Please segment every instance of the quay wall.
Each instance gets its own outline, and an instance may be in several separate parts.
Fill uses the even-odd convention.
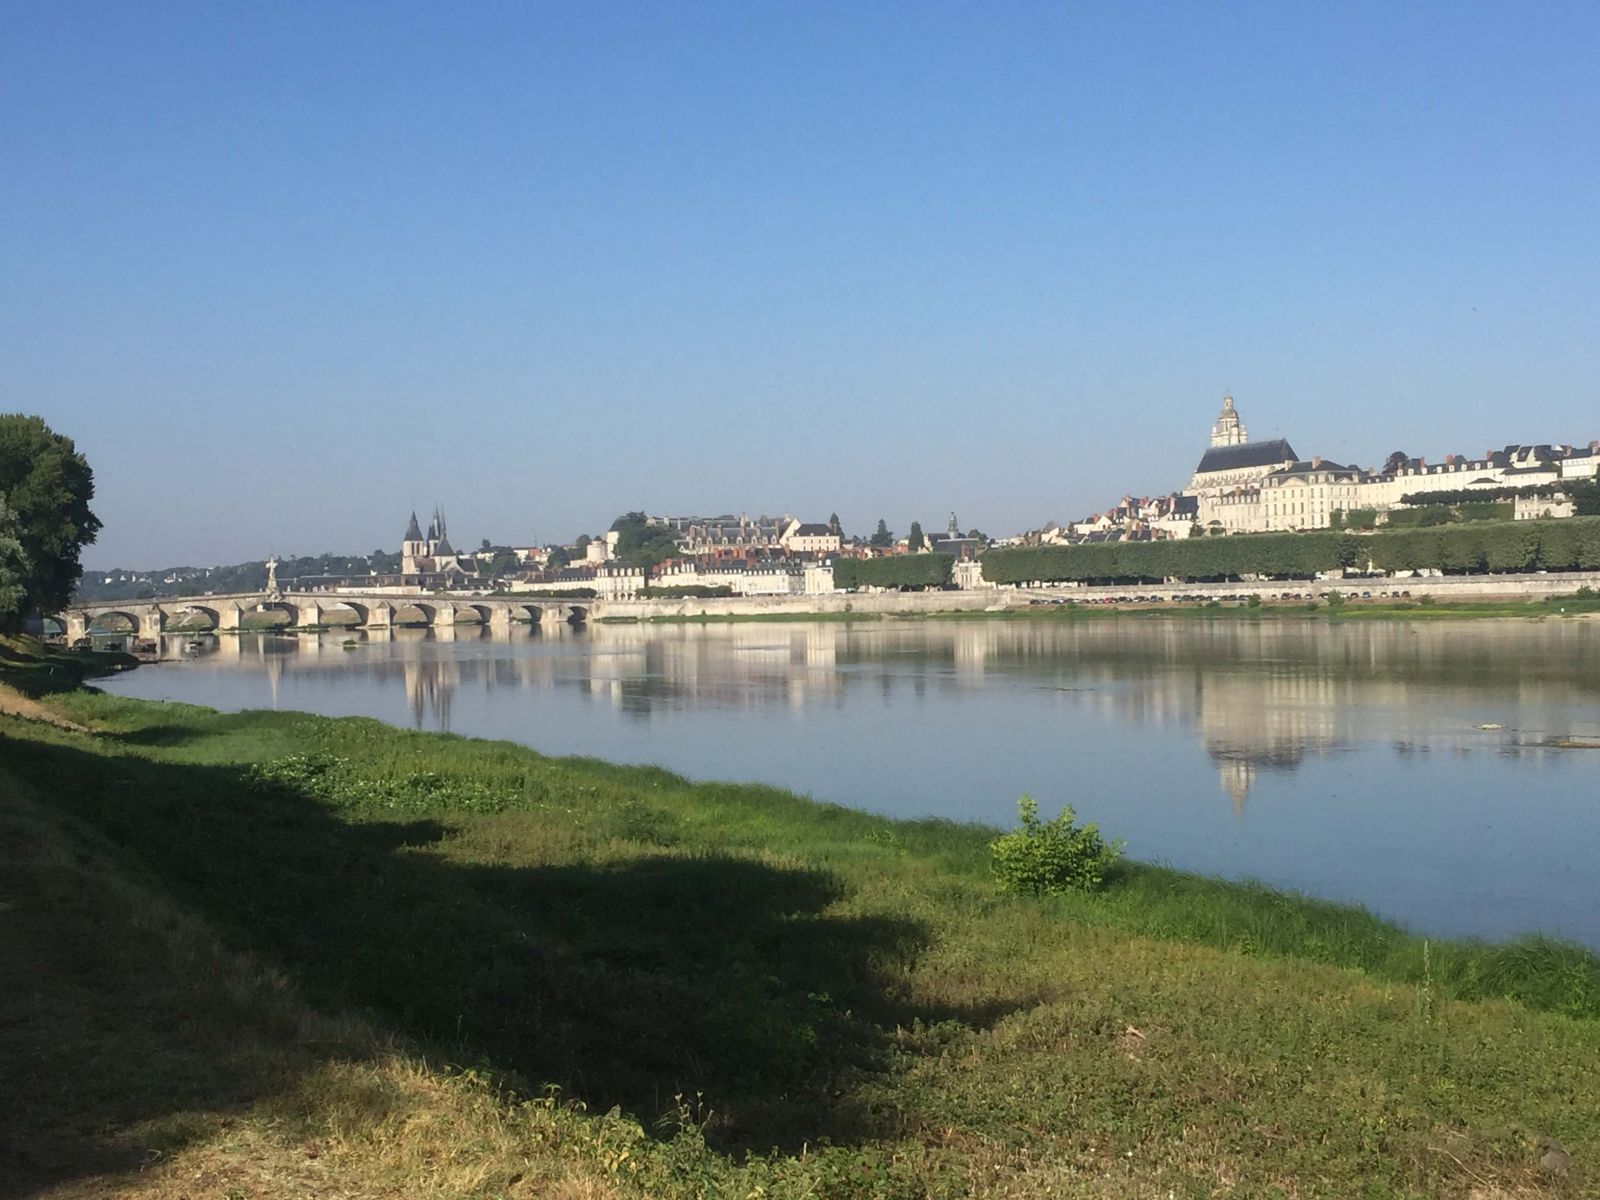
[[[594,605],[602,618],[629,618],[807,614],[915,615],[937,612],[1001,611],[1029,606],[1038,601],[1131,601],[1133,597],[1157,597],[1166,602],[1180,596],[1198,596],[1207,599],[1255,594],[1268,601],[1288,592],[1315,596],[1335,589],[1354,600],[1369,592],[1372,598],[1398,598],[1407,591],[1413,601],[1427,594],[1439,602],[1499,599],[1538,599],[1571,594],[1584,585],[1600,592],[1600,571],[1518,575],[1381,578],[1144,586],[1089,586],[1049,585],[915,593],[899,592],[735,597],[662,600],[612,600]]]

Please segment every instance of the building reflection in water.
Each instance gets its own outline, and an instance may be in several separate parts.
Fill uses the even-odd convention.
[[[283,673],[359,670],[403,687],[416,728],[451,730],[453,697],[461,688],[565,690],[636,720],[701,709],[804,709],[878,697],[883,702],[953,690],[1031,688],[1055,693],[1065,714],[1085,710],[1131,726],[1190,730],[1215,765],[1221,791],[1240,814],[1263,773],[1295,771],[1306,760],[1360,744],[1389,744],[1402,754],[1434,751],[1542,755],[1557,737],[1600,737],[1600,724],[1572,728],[1574,712],[1593,713],[1600,685],[1600,628],[1576,622],[1520,626],[1271,620],[1119,619],[684,625],[603,625],[576,630],[456,628],[211,638],[196,654],[221,661],[247,661],[266,671],[275,704]],[[1482,721],[1436,717],[1439,704],[1484,708]],[[1511,709],[1517,721],[1490,719]]]

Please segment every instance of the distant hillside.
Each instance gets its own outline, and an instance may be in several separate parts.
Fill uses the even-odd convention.
[[[231,565],[206,567],[180,566],[149,570],[115,569],[100,571],[86,569],[76,594],[83,601],[106,601],[193,596],[209,593],[248,592],[264,588],[266,579],[265,559]],[[368,556],[344,556],[327,553],[318,556],[288,557],[279,560],[277,573],[280,583],[287,584],[296,578],[336,575],[360,575],[393,573],[399,571],[400,555],[376,551]]]

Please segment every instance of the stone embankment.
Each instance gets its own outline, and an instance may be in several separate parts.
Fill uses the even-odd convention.
[[[940,612],[997,612],[1033,606],[1041,601],[1115,603],[1166,602],[1195,597],[1201,601],[1257,595],[1265,602],[1293,596],[1312,600],[1336,589],[1349,599],[1414,599],[1427,595],[1440,602],[1503,599],[1539,600],[1573,593],[1585,585],[1600,592],[1599,571],[1519,575],[1386,577],[1252,583],[1098,586],[1049,585],[989,588],[968,591],[900,592],[605,601],[601,615],[608,619],[632,619],[814,614],[919,615]]]

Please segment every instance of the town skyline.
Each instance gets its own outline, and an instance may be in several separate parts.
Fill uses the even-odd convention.
[[[1320,523],[1276,523],[1259,515],[1238,519],[1239,500],[1259,504],[1262,480],[1278,468],[1335,468],[1343,482],[1363,481],[1360,489],[1330,492],[1334,510],[1358,509],[1375,502],[1380,511],[1399,504],[1408,492],[1468,487],[1474,480],[1451,472],[1479,463],[1495,475],[1475,479],[1481,485],[1594,479],[1600,439],[1539,442],[1512,441],[1480,451],[1457,450],[1417,454],[1398,446],[1380,456],[1370,454],[1342,464],[1321,453],[1298,458],[1284,435],[1254,441],[1231,392],[1226,394],[1204,447],[1197,436],[1200,464],[1168,487],[1146,491],[1123,489],[1097,507],[1012,528],[962,520],[960,530],[981,530],[991,542],[1079,540],[1085,534],[1133,528],[1158,538],[1188,536],[1193,530],[1235,533],[1326,527],[1330,501],[1324,498]],[[154,563],[99,562],[87,555],[86,568],[94,574],[159,572],[179,568],[216,568],[258,562],[281,553],[309,557],[334,555],[359,558],[370,553],[354,546],[275,545],[265,554],[211,562],[170,557]],[[839,513],[724,505],[695,513],[664,508],[630,510],[672,523],[729,519],[758,523],[824,521]],[[564,537],[499,537],[476,531],[447,552],[463,561],[491,547],[556,548],[602,538],[624,511],[614,517]],[[902,548],[916,524],[931,542],[945,527],[941,520],[911,517],[898,524],[885,514],[854,524],[839,516],[844,540],[867,543],[882,521]],[[1208,463],[1217,450],[1244,444],[1255,450],[1276,447],[1241,477]],[[398,543],[380,534],[373,550],[399,559],[421,537],[418,512],[428,513],[430,505],[413,505],[408,528]],[[440,500],[432,501],[427,540],[443,537],[444,519]],[[1517,474],[1534,463],[1534,457],[1549,459],[1549,477]],[[1166,501],[1187,501],[1182,517],[1175,520]],[[1398,472],[1388,468],[1399,453],[1408,460]],[[1418,481],[1417,476],[1443,471],[1445,476]],[[1570,462],[1557,463],[1567,452],[1574,456]]]
[[[104,530],[88,562],[227,561],[303,544],[369,549],[396,509],[447,501],[457,526],[502,538],[566,539],[631,507],[700,513],[738,505],[839,514],[853,528],[956,511],[985,530],[1024,528],[1175,486],[1192,465],[1193,421],[1229,390],[1251,411],[1257,437],[1290,436],[1339,461],[1581,436],[1596,405],[1600,165],[1584,153],[1600,115],[1590,64],[1600,48],[1600,11],[1463,8],[1445,20],[1377,4],[1325,10],[1079,7],[665,10],[626,3],[602,16],[574,10],[323,12],[95,12],[66,6],[17,11],[0,52],[0,94],[20,136],[9,142],[0,320],[0,405],[40,414],[95,462]]]

